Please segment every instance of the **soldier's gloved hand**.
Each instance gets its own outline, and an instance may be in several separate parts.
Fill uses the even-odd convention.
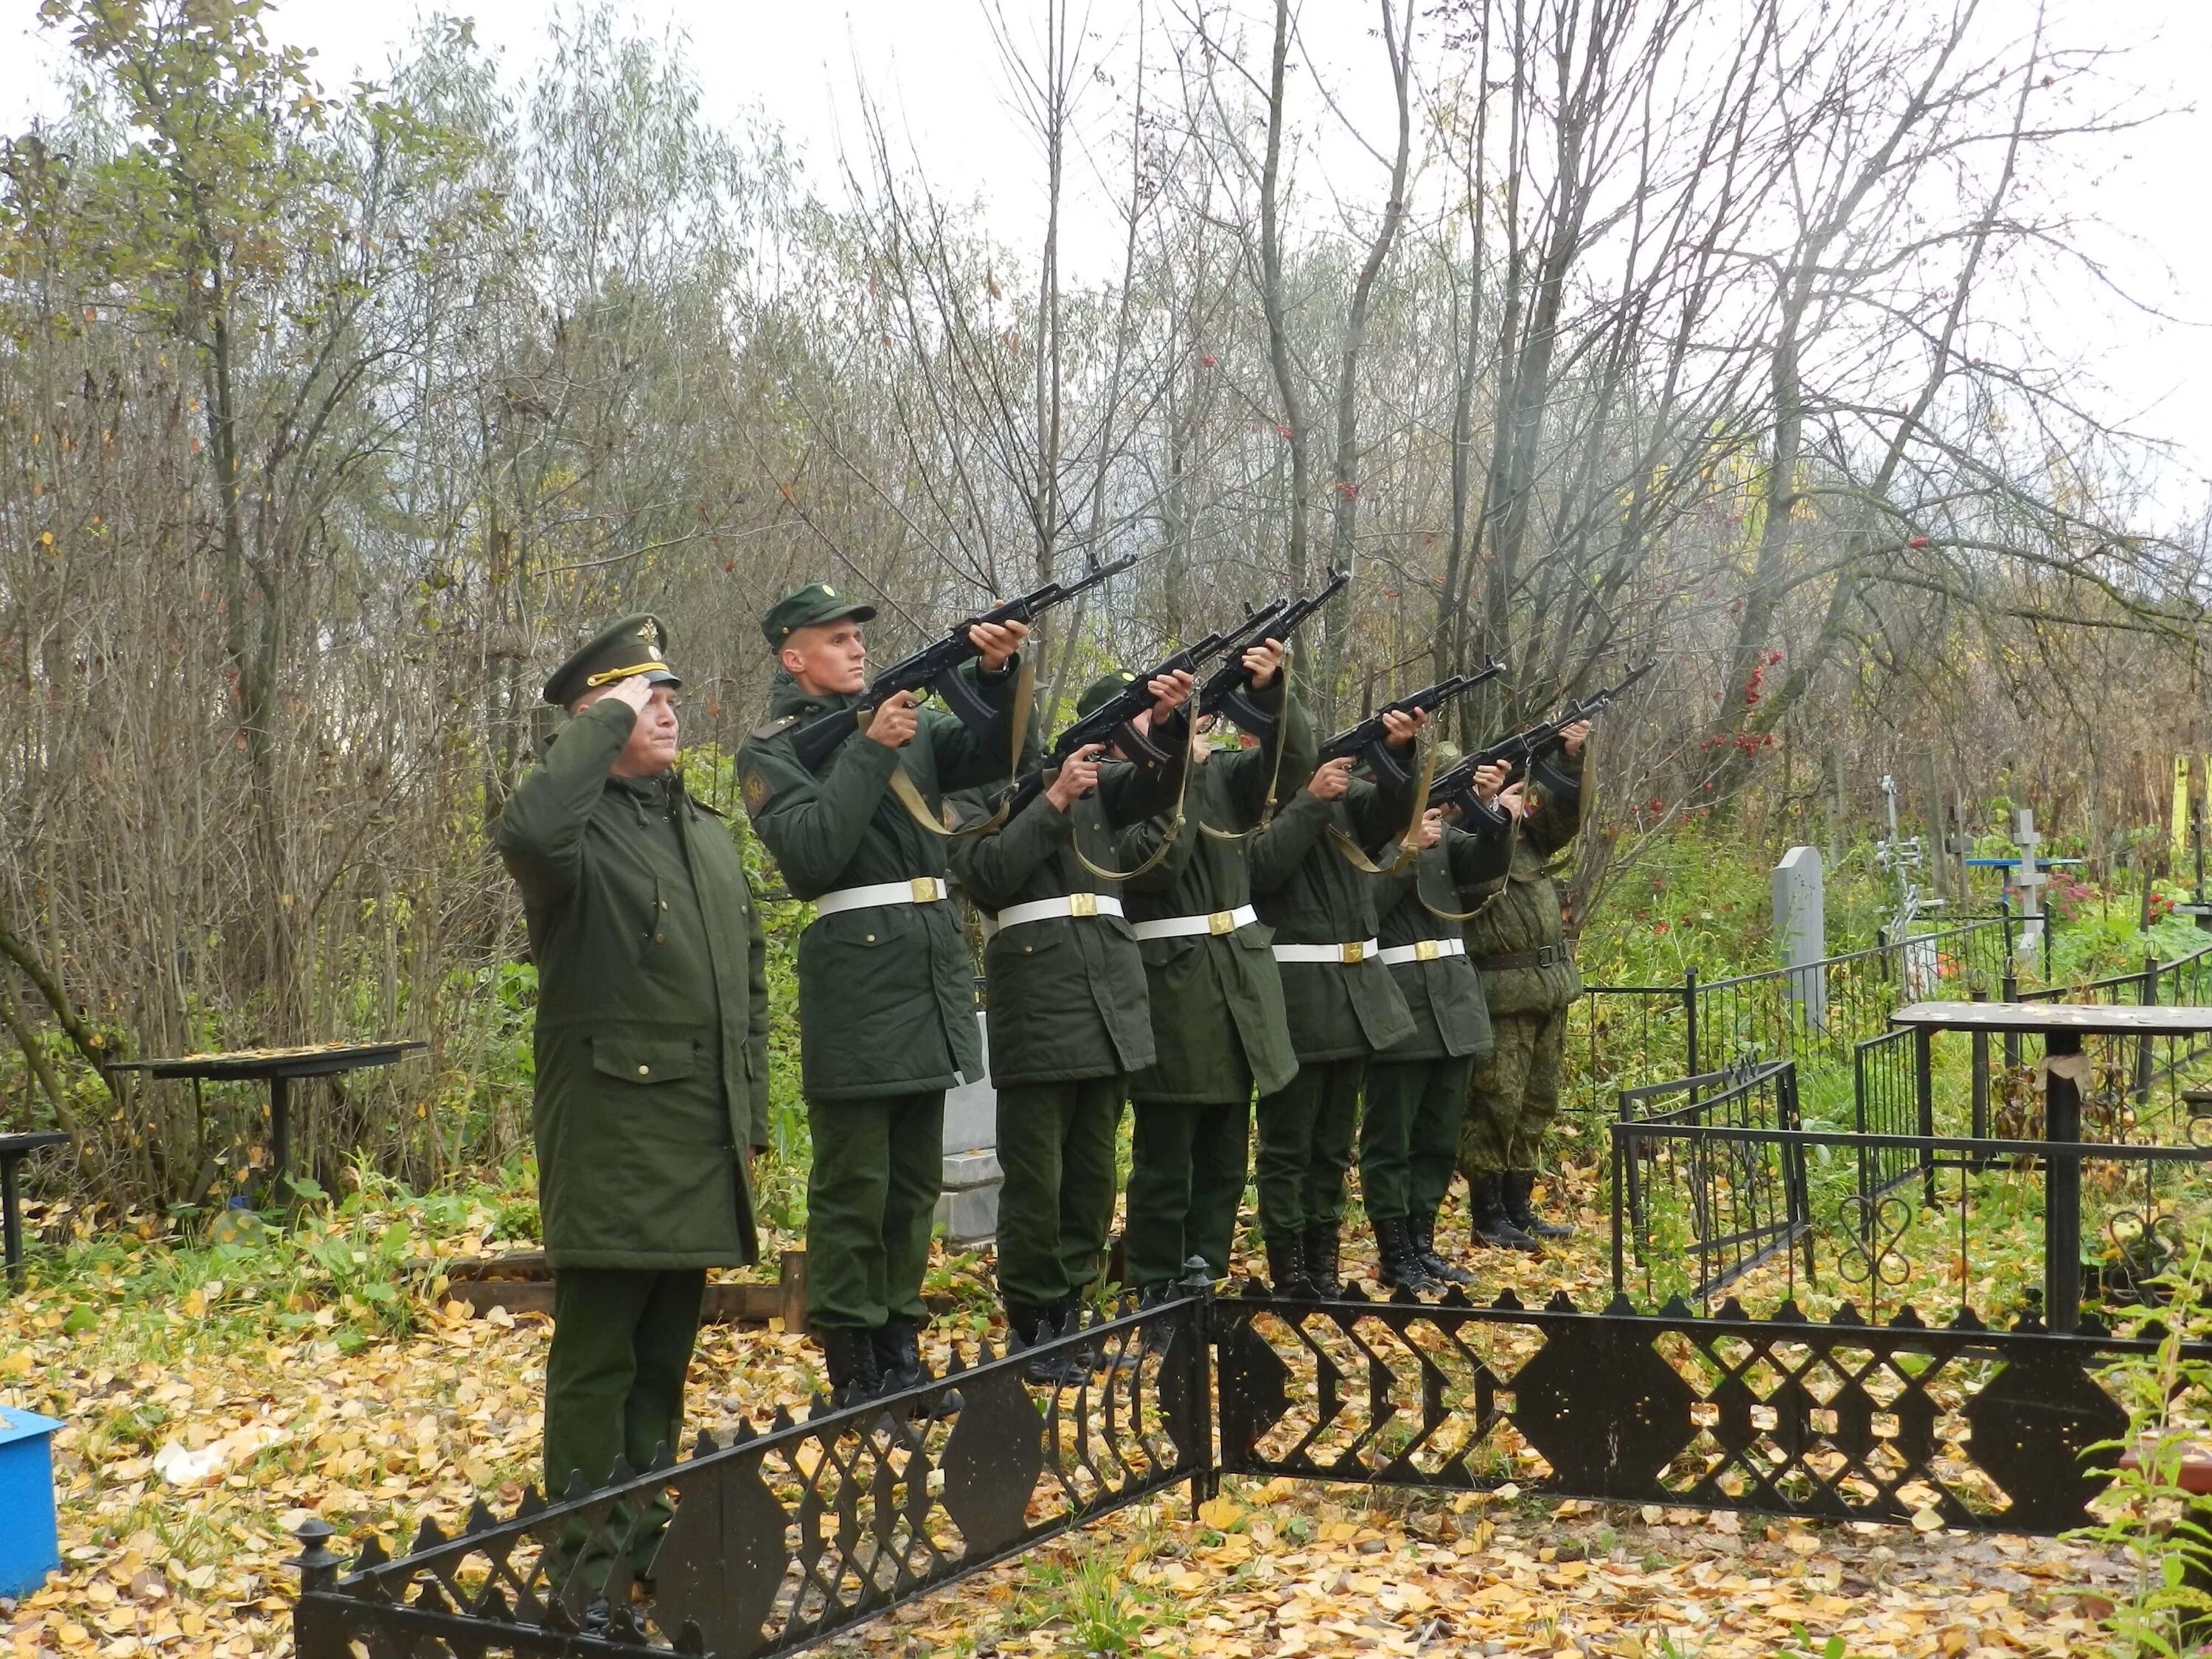
[[[653,692],[653,685],[642,674],[627,677],[608,688],[605,696],[607,699],[622,702],[636,713],[642,713],[650,701]]]
[[[1027,623],[1008,622],[1004,623],[976,623],[969,629],[969,640],[980,653],[982,670],[994,672],[1002,668],[1008,659],[1018,652],[1030,632]]]
[[[1170,673],[1154,677],[1149,681],[1147,689],[1155,700],[1152,713],[1153,721],[1164,720],[1188,699],[1194,687],[1194,677],[1189,671],[1175,671]]]
[[[1478,799],[1486,803],[1496,799],[1510,768],[1504,763],[1496,763],[1476,769],[1472,780],[1474,793]]]
[[[896,750],[913,741],[918,728],[917,701],[913,693],[900,691],[879,704],[865,733],[869,739]]]
[[[1510,818],[1517,822],[1528,815],[1528,806],[1526,798],[1526,781],[1522,781],[1514,784],[1498,796],[1495,804],[1508,813]]]
[[[1287,647],[1281,641],[1271,639],[1245,651],[1242,659],[1243,666],[1251,678],[1251,684],[1255,690],[1263,689],[1271,683],[1279,671],[1287,653]]]
[[[1315,773],[1306,787],[1309,793],[1324,802],[1341,799],[1348,790],[1353,757],[1345,756],[1326,762]]]
[[[1444,816],[1449,808],[1439,807],[1426,810],[1424,813],[1419,836],[1419,847],[1424,849],[1437,846],[1442,838]]]
[[[1077,801],[1091,793],[1097,785],[1104,744],[1085,744],[1064,761],[1052,783],[1045,789],[1046,799],[1060,812],[1066,814]]]
[[[1390,710],[1383,714],[1383,722],[1388,734],[1386,741],[1389,747],[1405,747],[1427,722],[1427,714],[1425,710],[1405,711]]]
[[[1591,729],[1589,720],[1580,720],[1565,728],[1561,734],[1561,745],[1565,753],[1571,757],[1579,755]]]

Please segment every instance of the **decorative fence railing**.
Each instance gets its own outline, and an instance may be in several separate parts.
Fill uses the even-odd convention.
[[[1678,985],[1589,985],[1575,1012],[1588,1109],[1594,1116],[1624,1088],[1717,1071],[1746,1057],[1849,1060],[1854,1044],[1884,1030],[1891,1012],[1905,1001],[1997,991],[2003,983],[2018,919],[2000,915],[1964,919],[1956,924],[1798,966],[1709,980],[1690,970]]]
[[[503,1521],[479,1508],[457,1538],[426,1525],[409,1553],[388,1559],[371,1545],[348,1569],[319,1520],[301,1529],[298,1659],[483,1659],[492,1653],[612,1659],[652,1650],[738,1659],[798,1650],[1176,1482],[1203,1500],[1227,1474],[1463,1491],[1515,1486],[1560,1496],[1894,1522],[1933,1515],[1945,1526],[2050,1534],[2081,1524],[2107,1480],[2097,1446],[2126,1432],[2124,1366],[2154,1351],[2159,1333],[1992,1328],[1969,1311],[1936,1327],[1904,1308],[1883,1325],[1846,1309],[1820,1324],[1786,1304],[1771,1319],[1749,1318],[1733,1301],[1705,1318],[1678,1301],[1647,1314],[1619,1297],[1605,1310],[1496,1303],[1293,1299],[1191,1288],[1181,1300],[1107,1321],[1052,1347],[1102,1350],[1089,1382],[1048,1390],[1024,1382],[1024,1354],[990,1358],[905,1395],[775,1427],[550,1505],[532,1498]],[[1620,1127],[1642,1138],[1685,1127],[1647,1122]]]

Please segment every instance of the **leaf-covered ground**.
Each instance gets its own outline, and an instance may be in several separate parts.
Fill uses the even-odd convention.
[[[500,1247],[501,1207],[489,1200],[362,1194],[287,1235],[254,1233],[212,1247],[105,1238],[41,1257],[26,1289],[0,1305],[0,1400],[64,1419],[55,1443],[66,1571],[0,1617],[15,1655],[258,1655],[289,1645],[289,1528],[317,1512],[356,1543],[374,1533],[397,1547],[426,1513],[455,1523],[477,1492],[507,1507],[537,1470],[548,1325],[538,1317],[470,1319],[444,1297],[441,1262]],[[1127,1510],[1099,1528],[844,1638],[852,1651],[1313,1655],[1338,1653],[1767,1656],[2066,1654],[2094,1645],[2096,1616],[2125,1590],[2126,1568],[2081,1546],[1883,1528],[1812,1528],[1686,1510],[1564,1504],[1526,1496],[1449,1498],[1234,1481],[1200,1521],[1177,1503]],[[693,1420],[720,1431],[805,1402],[818,1387],[817,1354],[804,1340],[772,1329],[709,1328],[691,1376]],[[1602,1254],[1595,1243],[1543,1262],[1493,1263],[1485,1293],[1510,1283],[1526,1298],[1564,1284],[1590,1306],[1602,1283]],[[935,1283],[963,1298],[947,1326],[975,1331],[989,1317],[972,1262],[941,1262]]]

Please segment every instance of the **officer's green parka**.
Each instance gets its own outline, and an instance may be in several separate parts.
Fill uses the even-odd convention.
[[[1229,933],[1142,940],[1157,1059],[1131,1079],[1132,1099],[1168,1104],[1224,1104],[1247,1102],[1255,1085],[1263,1095],[1283,1087],[1297,1072],[1270,928],[1256,921]],[[1122,885],[1124,902],[1131,922],[1231,912],[1253,902],[1248,857],[1271,789],[1296,789],[1310,773],[1315,748],[1310,726],[1278,678],[1252,696],[1258,708],[1278,715],[1275,737],[1251,749],[1215,751],[1191,768],[1182,805],[1185,822],[1159,864]],[[1122,831],[1116,840],[1117,868],[1135,869],[1154,855],[1167,832],[1170,819],[1164,814]],[[1284,745],[1279,775],[1275,744]]]
[[[521,888],[538,980],[533,1108],[544,1244],[557,1268],[672,1269],[750,1263],[757,1255],[754,1217],[739,1149],[767,1141],[765,938],[736,848],[724,822],[687,794],[673,775],[632,780],[609,774],[637,719],[628,705],[609,697],[579,714],[515,788],[495,828],[494,842]]]
[[[1537,809],[1518,824],[1509,877],[1478,915],[1466,924],[1468,951],[1480,969],[1485,960],[1560,944],[1563,939],[1563,907],[1548,862],[1573,839],[1581,823],[1583,757],[1559,751],[1540,763],[1536,776]],[[1583,987],[1571,955],[1562,950],[1560,960],[1549,966],[1483,970],[1486,997],[1491,1015],[1551,1012],[1569,1006]]]
[[[816,775],[798,761],[789,733],[793,727],[857,703],[853,695],[809,696],[781,668],[771,687],[771,720],[741,747],[738,766],[751,822],[797,897],[811,898],[834,890],[949,874],[945,839],[923,829],[887,786],[894,769],[903,769],[933,811],[947,792],[995,783],[1010,775],[1018,658],[991,673],[973,661],[963,667],[997,710],[993,726],[979,734],[939,708],[921,708],[915,739],[895,750],[855,730]],[[817,1102],[940,1092],[981,1073],[981,1058],[972,995],[972,962],[950,902],[862,908],[817,919],[804,931],[798,953],[805,1096]]]

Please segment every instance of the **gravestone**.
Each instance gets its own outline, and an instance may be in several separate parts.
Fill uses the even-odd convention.
[[[976,1015],[986,1058],[981,1076],[964,1081],[946,1094],[943,1136],[943,1189],[934,1217],[951,1245],[965,1249],[994,1238],[1002,1172],[996,1152],[996,1095],[989,1076],[988,1018],[980,1009]]]
[[[2015,959],[2023,962],[2033,961],[2040,945],[2045,924],[2042,890],[2049,878],[2038,866],[2037,850],[2043,837],[2035,830],[2032,809],[2023,807],[2016,810],[2014,837],[2020,860],[2012,883],[2020,892],[2024,921],[2017,943]]]
[[[1800,1018],[1813,1030],[1826,1030],[1826,985],[1825,969],[1814,965],[1826,957],[1824,878],[1821,855],[1816,848],[1800,846],[1790,848],[1773,872],[1771,883],[1773,930],[1782,967],[1789,970],[1789,994]]]

